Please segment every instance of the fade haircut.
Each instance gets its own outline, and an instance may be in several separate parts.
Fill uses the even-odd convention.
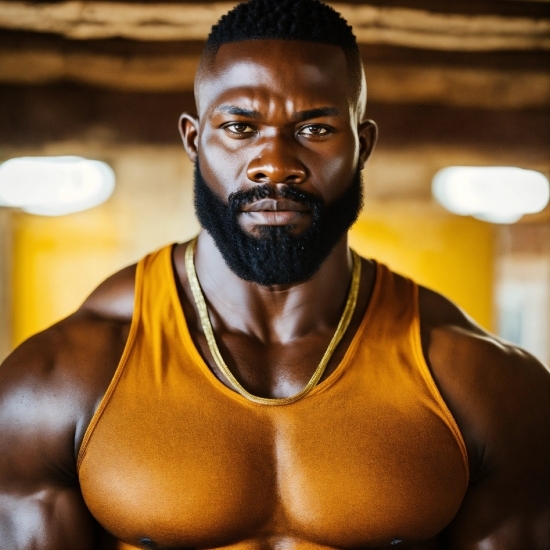
[[[237,42],[253,40],[293,40],[327,44],[343,48],[346,60],[353,93],[360,91],[362,79],[362,66],[359,49],[352,28],[342,16],[331,7],[318,0],[251,0],[239,4],[222,17],[212,28],[207,40],[202,62],[212,60],[222,45]]]

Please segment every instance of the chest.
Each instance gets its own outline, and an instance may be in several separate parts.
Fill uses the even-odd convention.
[[[137,545],[140,540],[150,539],[163,548],[228,546],[238,541],[260,541],[283,536],[323,547],[384,546],[395,540],[427,540],[439,532],[455,514],[464,492],[463,466],[456,442],[438,415],[423,412],[417,407],[367,388],[347,387],[344,379],[335,393],[327,383],[324,390],[288,407],[266,407],[246,405],[222,392],[210,393],[165,391],[161,397],[152,390],[132,396],[115,392],[92,436],[80,472],[83,495],[93,515],[114,537]]]

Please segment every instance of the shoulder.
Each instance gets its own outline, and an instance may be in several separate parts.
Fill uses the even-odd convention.
[[[0,366],[0,428],[6,446],[2,445],[2,452],[7,452],[10,448],[36,455],[36,460],[44,465],[59,463],[72,464],[87,426],[113,375],[124,348],[132,316],[135,266],[130,266],[110,277],[98,287],[74,314],[26,340]],[[43,453],[44,449],[53,452],[52,456]]]
[[[130,322],[132,317],[134,304],[135,286],[135,280],[137,265],[136,263],[121,270],[108,278],[97,287],[84,302],[78,310],[84,313],[87,313],[100,319],[109,319],[115,321]]]
[[[131,322],[133,310],[134,282],[136,266],[132,265],[116,273],[100,284],[74,313],[43,331],[31,337],[18,347],[7,359],[1,372],[4,374],[11,369],[13,365],[18,365],[17,371],[38,377],[43,373],[69,369],[76,373],[85,371],[88,363],[86,358],[93,357],[93,349],[99,349],[111,342],[113,333],[118,332],[121,327]]]
[[[475,322],[467,313],[447,298],[432,290],[419,286],[419,310],[425,348],[428,352],[428,359],[438,365],[442,363],[446,364],[450,361],[454,363],[463,361],[468,358],[467,364],[474,368],[482,364],[488,367],[498,367],[503,361],[525,366],[530,364],[542,373],[548,374],[548,370],[528,353],[519,347],[504,340],[488,331]]]
[[[547,395],[550,390],[550,372],[544,365],[526,351],[490,333],[481,327],[456,305],[441,295],[423,287],[419,287],[419,306],[424,354],[441,391],[466,428],[473,424],[478,434],[485,434],[486,443],[498,433],[512,435],[510,422],[515,415],[526,421],[531,415],[540,417],[548,407]]]
[[[440,294],[419,286],[419,308],[424,351],[429,362],[436,376],[455,377],[458,383],[471,381],[472,376],[478,387],[487,389],[484,384],[489,384],[495,390],[511,381],[517,381],[515,377],[519,376],[527,382],[550,384],[550,372],[545,366],[523,349],[492,334],[479,325],[455,304]],[[500,395],[495,391],[495,398]],[[494,394],[490,392],[488,397]]]

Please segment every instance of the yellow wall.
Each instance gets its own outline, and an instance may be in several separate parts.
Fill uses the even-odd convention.
[[[377,208],[368,208],[350,233],[350,245],[363,255],[385,263],[395,271],[411,277],[420,283],[442,293],[466,310],[476,321],[489,330],[493,330],[494,227],[490,224],[478,221],[468,217],[453,216],[439,213],[437,208],[426,205],[388,203]]]
[[[117,249],[120,244],[112,227],[112,219],[98,212],[90,211],[83,214],[58,218],[41,218],[23,214],[15,216],[13,283],[13,338],[16,345],[32,334],[48,326],[73,311],[94,287],[110,273],[117,269]]]

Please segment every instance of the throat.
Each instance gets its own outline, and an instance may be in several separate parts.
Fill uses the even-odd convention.
[[[278,405],[289,404],[303,398],[315,387],[322,377],[327,366],[335,350],[345,334],[354,314],[359,292],[361,277],[361,260],[356,253],[352,251],[353,265],[350,284],[343,312],[336,329],[316,369],[304,388],[293,396],[277,399],[261,397],[248,391],[235,376],[226,363],[218,345],[211,322],[207,304],[201,289],[195,268],[194,255],[197,238],[188,245],[185,255],[185,266],[192,294],[211,357],[216,366],[223,374],[230,386],[238,393],[250,401],[260,404],[271,404]]]
[[[222,331],[241,333],[257,339],[266,344],[288,344],[309,333],[323,331],[331,327],[335,330],[343,312],[349,292],[352,267],[352,255],[347,246],[347,239],[342,240],[334,249],[318,271],[307,281],[291,284],[264,286],[244,280],[231,270],[211,236],[203,231],[197,239],[193,265],[182,258],[180,270],[184,273],[183,279],[191,279],[187,274],[194,268],[200,292],[204,297],[207,304],[209,317],[216,333]],[[190,291],[185,293],[198,311],[196,299]]]

